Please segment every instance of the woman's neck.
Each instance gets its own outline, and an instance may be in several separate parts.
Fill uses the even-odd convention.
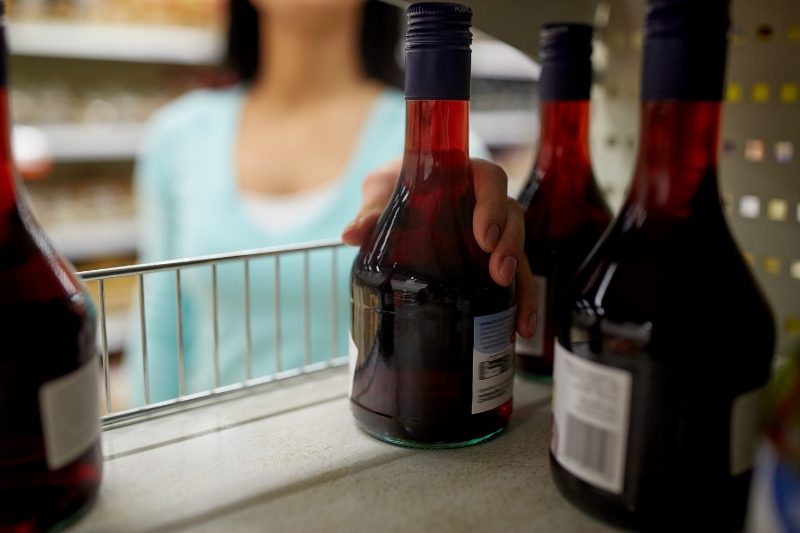
[[[340,94],[352,94],[356,90],[372,84],[363,70],[360,47],[360,31],[363,14],[360,6],[347,10],[339,8],[328,11],[310,10],[306,14],[297,11],[265,13],[261,15],[261,49],[259,71],[252,88],[251,97],[266,102],[278,103],[285,107],[299,107]]]

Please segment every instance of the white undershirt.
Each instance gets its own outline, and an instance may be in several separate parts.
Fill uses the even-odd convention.
[[[341,183],[337,180],[295,193],[285,194],[266,194],[240,190],[240,196],[247,215],[260,227],[265,231],[271,233],[280,233],[285,231],[289,228],[297,228],[310,223],[321,210],[332,201]]]

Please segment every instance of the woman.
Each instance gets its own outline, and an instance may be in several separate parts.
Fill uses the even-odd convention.
[[[143,222],[142,263],[338,237],[359,208],[363,178],[369,171],[403,154],[405,102],[397,85],[401,75],[394,59],[402,11],[374,0],[243,0],[231,0],[228,63],[240,82],[226,89],[193,91],[164,108],[153,119],[137,166],[136,181]],[[279,327],[280,370],[300,367],[304,362],[303,257],[284,257],[280,263],[280,324],[276,326],[273,259],[255,260],[249,266],[250,301],[253,378],[278,371],[276,331]],[[145,277],[150,399],[151,403],[178,396],[175,283],[173,274],[155,274]],[[201,268],[182,272],[182,308],[186,394],[214,387],[211,269]],[[217,266],[221,386],[246,379],[244,281],[241,263]],[[331,330],[331,251],[310,254],[311,361],[329,359],[333,341]],[[349,311],[346,282],[354,253],[338,253],[338,355],[345,354]],[[125,360],[139,403],[142,399],[141,348],[137,331]],[[363,216],[347,229],[351,243],[375,221]],[[486,156],[485,147],[472,146],[473,155]],[[493,244],[503,239],[491,232],[486,242]],[[397,178],[383,173],[381,179],[393,185]]]

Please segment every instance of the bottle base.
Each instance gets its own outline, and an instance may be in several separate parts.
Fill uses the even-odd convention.
[[[70,516],[55,524],[49,531],[51,533],[56,533],[67,529],[87,515],[93,507],[97,499],[98,499],[99,491],[97,491],[79,508]]]
[[[88,513],[97,499],[100,490],[103,465],[99,440],[82,456],[60,470],[54,472],[48,470],[43,457],[22,463],[0,472],[0,501],[5,505],[0,505],[0,532],[19,533],[46,531],[50,533],[65,530]]]
[[[29,519],[18,519],[11,523],[5,523],[0,520],[0,531],[12,533],[23,533],[39,531],[46,531],[49,533],[56,533],[66,530],[82,519],[86,515],[90,512],[98,498],[99,490],[97,490],[78,506],[72,509],[68,515],[60,519],[53,520],[48,517],[42,518],[32,517]]]
[[[733,533],[741,531],[744,521],[745,502],[741,495],[746,499],[749,476],[744,476],[737,482],[738,486],[736,492],[741,496],[734,498],[720,499],[717,494],[704,498],[676,498],[670,501],[665,494],[655,503],[646,504],[640,501],[634,503],[612,495],[594,487],[573,476],[562,467],[549,451],[551,476],[560,494],[575,507],[592,517],[613,526],[644,533],[663,533],[676,531]]]
[[[493,438],[502,432],[504,428],[500,428],[494,432],[482,437],[475,438],[467,441],[455,442],[428,442],[424,443],[402,440],[390,437],[383,434],[377,433],[366,428],[359,424],[359,428],[368,435],[379,440],[392,444],[404,447],[418,449],[452,449],[466,447],[478,444],[484,442]]]
[[[455,416],[441,422],[423,423],[416,421],[405,421],[398,418],[382,415],[365,408],[351,399],[351,410],[360,429],[372,437],[392,444],[410,448],[423,449],[450,449],[470,446],[487,441],[501,433],[505,428],[511,415],[512,408],[510,400],[498,408],[480,414],[463,417]]]

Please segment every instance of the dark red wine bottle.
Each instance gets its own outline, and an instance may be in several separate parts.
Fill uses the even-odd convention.
[[[480,249],[473,234],[472,219],[475,202],[468,152],[468,122],[471,44],[471,9],[465,5],[442,3],[425,3],[409,6],[406,63],[407,136],[402,171],[396,189],[372,236],[362,247],[353,265],[351,280],[353,343],[351,347],[351,407],[360,428],[378,439],[414,447],[453,447],[475,444],[503,430],[511,414],[514,362],[515,286],[501,287],[489,275],[489,255]]]
[[[95,355],[95,313],[90,299],[70,267],[53,248],[32,216],[21,187],[17,185],[10,151],[7,88],[7,52],[3,27],[0,23],[0,209],[0,334],[3,340],[0,355],[0,531],[23,533],[59,529],[77,518],[95,498],[101,481],[102,463],[100,444],[100,409],[97,359]]]
[[[532,269],[539,299],[536,334],[530,339],[516,337],[517,367],[523,376],[552,376],[554,345],[556,334],[556,307],[567,285],[611,221],[612,215],[597,186],[591,166],[589,147],[589,104],[591,80],[592,27],[584,24],[545,24],[540,33],[540,61],[542,68],[539,88],[540,106],[540,146],[530,178],[520,194],[519,200],[525,210],[525,251]]]
[[[717,183],[717,156],[728,21],[728,0],[649,0],[647,10],[642,87],[640,148],[632,185],[620,213],[567,290],[559,310],[558,341],[555,352],[551,469],[557,487],[569,500],[587,512],[620,525],[645,530],[730,531],[742,527],[757,431],[756,416],[759,393],[769,377],[775,334],[773,316],[726,225]]]

